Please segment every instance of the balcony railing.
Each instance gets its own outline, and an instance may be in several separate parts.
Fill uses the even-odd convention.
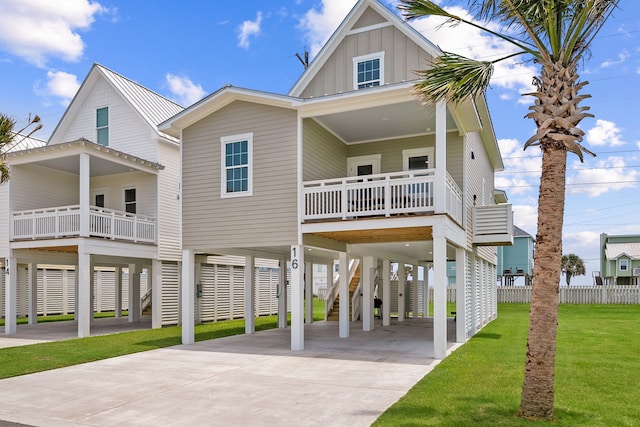
[[[60,207],[14,212],[12,219],[12,236],[13,240],[58,238],[79,236],[84,237],[103,237],[109,239],[148,243],[156,243],[156,220],[150,217],[93,206],[89,207],[89,226],[86,235],[82,234],[80,227],[81,220],[80,205],[73,205]]]
[[[446,195],[439,195],[434,193],[435,169],[420,170],[303,182],[304,207],[303,220],[335,219],[345,219],[369,216],[389,216],[399,214],[422,213],[433,213],[435,209],[435,197],[446,197],[446,212],[462,224],[462,193],[451,177],[447,174]]]

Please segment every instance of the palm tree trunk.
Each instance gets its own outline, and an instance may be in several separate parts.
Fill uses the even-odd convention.
[[[556,338],[562,250],[562,235],[565,194],[566,162],[567,153],[565,148],[556,142],[548,139],[542,142],[543,151],[541,180],[538,205],[538,223],[533,283],[530,311],[530,320],[522,400],[519,416],[532,419],[554,419],[554,373],[556,349]]]

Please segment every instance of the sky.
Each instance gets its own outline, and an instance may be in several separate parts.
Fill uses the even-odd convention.
[[[247,0],[230,6],[227,2],[204,0],[181,2],[173,0],[0,0],[0,111],[16,120],[18,129],[36,113],[42,118],[43,128],[34,135],[46,141],[95,61],[186,107],[227,84],[286,95],[304,69],[296,55],[308,50],[312,59],[356,2],[351,0]],[[590,82],[581,92],[593,95],[580,106],[590,106],[595,118],[584,119],[579,127],[586,133],[583,145],[598,155],[594,158],[586,157],[584,162],[569,154],[562,253],[579,255],[586,263],[587,275],[572,278],[572,285],[592,284],[592,272],[599,270],[599,234],[640,234],[640,122],[634,100],[640,99],[640,1],[623,0],[595,40],[580,69],[581,80]],[[537,71],[534,64],[517,57],[497,64],[487,96],[494,127],[505,165],[504,171],[496,174],[496,187],[505,189],[514,211],[514,223],[532,235],[536,235],[537,201],[540,173],[540,150],[535,147],[523,150],[524,143],[535,132],[534,122],[524,117],[534,99],[523,94],[532,91],[531,80]],[[515,51],[503,42],[470,26],[443,27],[435,17],[412,21],[413,26],[441,49],[480,60],[494,60]],[[459,15],[466,15],[466,1],[443,1],[439,3]],[[389,8],[394,9],[398,0],[382,0]],[[494,23],[488,23],[492,29],[500,28]]]

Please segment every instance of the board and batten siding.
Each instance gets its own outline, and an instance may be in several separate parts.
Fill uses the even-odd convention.
[[[340,44],[330,56],[302,93],[302,98],[316,97],[344,92],[353,91],[353,58],[374,53],[384,52],[384,85],[406,81],[417,80],[415,70],[424,69],[432,57],[393,25],[384,27],[360,32],[346,36]]]
[[[298,231],[297,182],[297,116],[296,111],[241,101],[236,101],[183,130],[182,198],[183,208],[183,248],[230,248],[296,244]],[[253,132],[253,196],[221,198],[221,137],[243,134]]]
[[[483,188],[482,183],[484,178],[485,187],[484,185],[485,192],[484,197],[485,205],[491,205],[495,204],[493,199],[494,181],[494,171],[481,138],[477,132],[467,134],[466,139],[466,151],[467,163],[466,216],[466,229],[468,250],[472,248],[473,232],[473,196],[476,195],[476,205],[481,206],[483,198],[482,192]],[[492,246],[477,246],[477,255],[493,263],[496,263],[496,248]],[[471,161],[471,154],[472,150],[475,158]]]
[[[11,203],[13,211],[18,211],[79,204],[79,180],[77,175],[32,165],[20,165],[12,168],[11,193]]]
[[[179,146],[176,144],[158,142],[159,161],[165,168],[159,171],[157,183],[157,195],[158,209],[157,221],[159,240],[158,248],[160,260],[168,260],[177,261],[181,260],[181,241],[180,237],[181,229],[181,206],[179,196],[180,163]]]
[[[104,79],[100,78],[95,83],[90,93],[79,108],[69,111],[78,111],[74,117],[67,117],[62,120],[69,121],[65,131],[56,135],[56,139],[51,141],[50,144],[72,141],[81,138],[85,138],[93,142],[97,142],[96,131],[96,109],[105,107],[109,108],[108,126],[109,130],[109,147],[150,161],[158,161],[156,142],[152,137],[153,131],[135,109]]]
[[[324,179],[329,179],[345,177],[347,169],[347,146],[313,119],[305,119],[303,122],[303,138],[304,142],[303,153],[303,181],[310,181]]]

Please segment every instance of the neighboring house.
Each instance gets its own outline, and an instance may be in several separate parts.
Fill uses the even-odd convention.
[[[94,64],[46,145],[8,153],[7,161],[11,169],[11,180],[0,189],[0,207],[0,259],[6,259],[5,284],[5,334],[16,333],[17,298],[20,280],[27,284],[26,301],[30,323],[36,321],[38,294],[38,264],[74,266],[73,288],[65,292],[72,295],[80,337],[89,336],[95,303],[94,283],[96,268],[113,268],[116,272],[115,311],[122,309],[122,269],[128,269],[129,321],[136,321],[140,315],[140,277],[144,268],[150,276],[153,328],[178,321],[178,264],[180,260],[179,139],[158,131],[157,124],[183,110],[179,105],[100,65]]]
[[[640,285],[640,235],[608,235],[604,232],[600,236],[600,278],[602,282],[596,284],[615,285]]]
[[[463,342],[496,317],[496,245],[512,245],[512,216],[509,204],[494,204],[494,172],[504,168],[484,96],[458,105],[424,105],[411,94],[417,71],[442,52],[377,0],[360,0],[286,96],[229,86],[224,87],[159,126],[161,131],[182,140],[182,322],[184,343],[194,342],[195,289],[200,280],[201,257],[210,254],[244,255],[248,266],[261,256],[291,267],[291,349],[304,349],[304,294],[309,298],[313,281],[304,271],[313,272],[312,264],[332,265],[339,260],[339,278],[336,292],[343,303],[339,305],[338,336],[349,337],[349,306],[358,307],[349,296],[349,279],[360,274],[361,317],[364,330],[373,330],[374,283],[382,288],[382,301],[391,301],[391,262],[418,267],[433,266],[434,291],[434,342],[436,358],[447,354],[447,259],[457,261],[457,341]],[[245,313],[254,312],[254,276],[245,274]],[[398,321],[402,321],[409,310],[402,298],[398,298]],[[245,316],[247,334],[255,330],[254,316]],[[390,323],[390,304],[383,304],[383,324]],[[286,326],[286,308],[280,304],[280,326]],[[399,296],[407,291],[400,283]]]
[[[533,273],[533,262],[535,239],[530,234],[515,225],[513,237],[514,241],[513,246],[497,247],[498,267],[498,277],[502,284],[506,286],[514,285],[516,280],[520,277],[524,278],[524,285],[531,285]]]

